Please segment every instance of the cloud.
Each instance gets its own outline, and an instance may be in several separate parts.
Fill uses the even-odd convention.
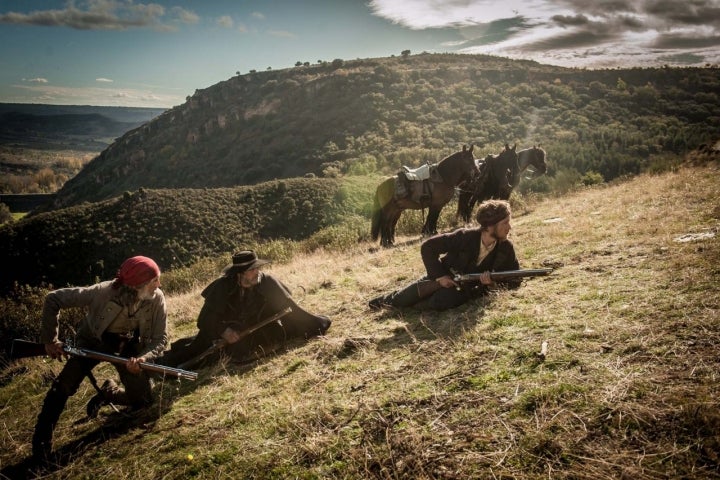
[[[234,24],[234,23],[233,19],[229,16],[226,15],[219,17],[216,22],[218,26],[222,27],[223,28],[229,28],[227,29],[233,28]]]
[[[172,13],[177,17],[180,22],[187,24],[195,24],[199,22],[200,18],[198,15],[191,11],[185,9],[181,7],[172,7]]]
[[[23,81],[34,83],[47,84],[48,82],[48,80],[44,78],[38,77],[37,78],[27,79],[23,79]]]
[[[263,20],[265,19],[265,15],[260,12],[254,12],[250,15],[254,18],[259,20]]]
[[[267,33],[272,36],[283,38],[296,38],[296,35],[291,32],[280,30],[268,30]]]
[[[597,66],[601,63],[619,66],[627,59],[642,60],[646,65],[659,64],[668,58],[717,60],[720,54],[711,50],[720,46],[720,0],[442,0],[370,0],[368,4],[372,14],[409,29],[445,29],[457,31],[463,38],[462,42],[445,43],[441,46],[462,53],[480,53],[534,59],[543,62],[573,66]]]
[[[94,81],[101,83],[113,83],[113,81],[114,80],[105,78],[99,77],[101,78],[96,78],[96,80]]]
[[[129,0],[87,0],[79,7],[71,0],[63,10],[41,10],[24,13],[11,12],[0,14],[0,23],[55,27],[65,27],[80,30],[116,30],[120,31],[132,28],[150,28],[160,31],[167,31],[177,29],[173,24],[164,22],[166,14],[165,6],[154,3],[135,3]],[[196,23],[199,19],[197,15],[192,12],[179,7],[173,7],[171,11],[181,23]]]

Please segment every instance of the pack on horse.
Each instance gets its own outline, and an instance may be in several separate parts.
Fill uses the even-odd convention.
[[[499,199],[508,200],[513,190],[519,184],[522,172],[530,166],[534,168],[534,178],[547,172],[546,153],[543,149],[536,146],[516,152],[516,145],[511,148],[506,144],[504,150],[498,155],[489,155],[480,163],[477,174],[471,179],[460,187],[460,193],[458,199],[457,215],[466,222],[470,221],[474,206],[478,203],[488,199]]]
[[[403,209],[429,209],[422,231],[423,235],[436,234],[437,223],[441,209],[451,200],[458,185],[472,177],[477,170],[476,162],[473,153],[473,144],[468,148],[465,144],[462,150],[443,159],[439,163],[419,168],[413,171],[406,168],[397,175],[387,178],[377,187],[374,199],[371,232],[373,240],[381,239],[381,246],[391,246],[394,242],[395,228]]]

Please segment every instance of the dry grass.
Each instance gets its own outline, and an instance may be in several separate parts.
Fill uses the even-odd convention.
[[[717,233],[720,226],[720,186],[717,164],[655,176],[646,176],[529,205],[514,221],[513,237],[523,267],[557,266],[552,277],[530,280],[518,291],[506,292],[445,313],[369,311],[367,300],[423,274],[415,238],[394,249],[376,251],[367,243],[343,254],[318,253],[268,268],[289,285],[300,303],[335,320],[327,336],[247,366],[222,365],[202,371],[196,384],[169,382],[158,387],[160,399],[149,414],[129,420],[109,412],[92,422],[76,425],[92,392],[86,384],[71,401],[57,429],[57,445],[68,457],[45,478],[307,478],[380,479],[555,478],[720,478],[720,402],[718,398],[720,242],[717,237],[682,243],[674,240],[687,233]],[[2,389],[2,466],[8,473],[27,456],[34,421],[55,365],[32,361],[6,371]],[[174,337],[192,333],[200,301],[198,290],[169,298]],[[549,342],[546,358],[538,356],[543,341]],[[22,366],[32,370],[10,378]]]

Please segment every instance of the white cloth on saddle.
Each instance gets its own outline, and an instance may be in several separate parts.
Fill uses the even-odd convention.
[[[411,169],[406,166],[402,167],[404,173],[407,179],[411,181],[420,181],[430,179],[431,175],[431,170],[437,165],[426,164],[421,166],[414,169]]]

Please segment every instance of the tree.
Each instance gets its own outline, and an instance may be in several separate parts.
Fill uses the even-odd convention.
[[[401,51],[402,58],[403,57],[408,57],[410,55],[411,51],[408,49]]]

